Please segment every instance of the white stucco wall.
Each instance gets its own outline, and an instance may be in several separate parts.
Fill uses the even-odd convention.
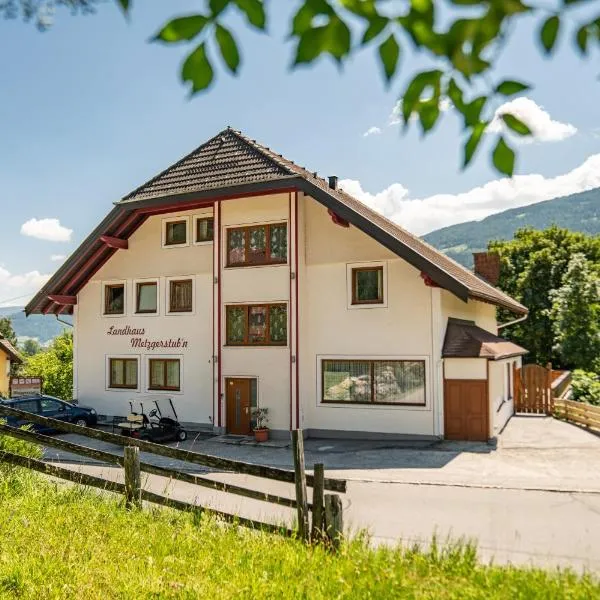
[[[493,436],[499,434],[514,413],[514,407],[513,388],[514,384],[513,375],[513,363],[518,369],[521,365],[522,361],[521,357],[514,357],[509,359],[489,362],[489,384],[490,404],[492,431]],[[507,365],[510,365],[510,382],[507,377]]]
[[[446,358],[444,361],[444,371],[445,379],[470,380],[485,380],[487,377],[487,359],[477,358]]]

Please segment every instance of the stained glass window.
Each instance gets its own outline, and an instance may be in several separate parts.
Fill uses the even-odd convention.
[[[228,266],[243,266],[277,264],[285,263],[287,259],[287,224],[282,223],[228,229],[227,235],[228,261]]]
[[[227,344],[244,344],[246,340],[246,307],[242,306],[228,306],[226,314],[227,320]]]
[[[287,226],[283,224],[281,225],[272,225],[270,228],[270,255],[272,260],[278,262],[287,262]]]
[[[287,306],[283,304],[274,304],[270,305],[234,305],[226,307],[226,322],[227,344],[232,345],[285,345],[287,341]]]
[[[268,306],[250,306],[248,309],[249,316],[248,321],[248,344],[256,344],[265,343],[267,340],[267,320]]]
[[[278,344],[287,344],[287,309],[286,305],[274,305],[270,307],[270,337],[271,343]]]

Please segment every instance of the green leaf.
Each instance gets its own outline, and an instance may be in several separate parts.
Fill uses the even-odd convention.
[[[498,85],[495,89],[495,92],[505,96],[510,96],[530,89],[530,86],[521,82],[509,80],[505,80]]]
[[[418,109],[419,118],[421,125],[423,134],[424,134],[431,130],[437,121],[440,114],[439,101],[438,97],[433,99],[423,102]]]
[[[471,161],[477,149],[488,124],[488,122],[477,122],[472,128],[472,132],[464,147],[463,168],[465,168]]]
[[[361,42],[363,45],[366,44],[379,35],[385,28],[388,25],[389,21],[386,17],[377,16],[371,20],[364,34]]]
[[[218,24],[217,23],[215,36],[222,56],[224,60],[231,72],[236,73],[240,63],[240,56],[236,42],[231,33],[224,27]]]
[[[583,25],[577,30],[576,37],[576,42],[579,49],[581,53],[585,55],[587,53],[588,31],[588,25]]]
[[[334,10],[328,3],[326,0],[305,0],[304,4],[301,7],[296,13],[292,22],[292,36],[300,36],[313,28],[312,23],[314,18],[319,15],[325,15],[330,16],[334,14]]]
[[[123,11],[126,15],[129,11],[131,3],[130,0],[117,0],[117,2],[120,6]]]
[[[513,131],[523,136],[527,135],[531,135],[531,128],[522,121],[510,113],[505,113],[501,115],[501,117],[505,124]]]
[[[463,96],[463,92],[458,85],[453,77],[449,82],[447,88],[446,93],[449,98],[454,106],[461,110],[464,105]]]
[[[263,0],[235,0],[235,2],[238,7],[246,16],[249,23],[257,29],[264,30],[266,26],[266,16]]]
[[[515,156],[514,152],[506,143],[502,135],[498,140],[492,156],[494,165],[497,170],[505,175],[512,176],[514,170]]]
[[[206,54],[206,50],[205,43],[201,43],[193,52],[189,54],[182,66],[181,77],[184,82],[191,81],[191,93],[194,94],[209,87],[213,80],[214,74],[212,66]]]
[[[469,103],[463,105],[463,107],[457,107],[463,115],[464,119],[465,127],[473,127],[480,121],[481,113],[488,100],[487,96],[479,96]]]
[[[379,53],[381,64],[382,64],[387,81],[389,82],[396,72],[400,52],[400,48],[393,33],[379,46]]]
[[[540,40],[544,49],[547,54],[551,52],[556,42],[560,25],[560,19],[558,15],[555,15],[548,18],[544,23],[540,31]]]
[[[231,0],[209,0],[209,6],[211,11],[212,17],[217,16],[222,13],[225,8],[230,4]]]
[[[418,73],[408,85],[402,97],[402,112],[405,124],[408,124],[411,115],[414,111],[415,107],[419,101],[424,90],[428,87],[433,87],[433,92],[432,96],[439,102],[440,90],[440,84],[442,73],[440,69]]]
[[[182,41],[189,41],[198,35],[209,21],[208,18],[202,15],[193,15],[191,16],[177,18],[172,20],[165,25],[153,39],[155,41],[160,41],[168,43],[174,43]]]
[[[327,25],[310,29],[304,32],[300,37],[295,56],[294,64],[310,63],[323,53],[328,53],[340,62],[344,56],[350,52],[351,36],[348,26],[336,15],[332,15]]]

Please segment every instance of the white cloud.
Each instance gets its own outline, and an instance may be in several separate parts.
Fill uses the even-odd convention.
[[[57,262],[65,260],[66,256],[67,255],[57,254],[53,254],[50,256],[50,260],[54,262]]]
[[[393,108],[388,118],[388,125],[391,126],[397,125],[403,122],[402,111],[402,99],[399,99]],[[441,112],[446,112],[451,108],[452,104],[448,97],[441,97],[439,104],[439,108]],[[418,115],[414,113],[410,116],[410,121],[414,121],[418,120]]]
[[[589,157],[582,165],[563,175],[549,178],[536,174],[518,176],[490,181],[484,185],[459,194],[438,194],[424,198],[412,198],[409,190],[399,183],[393,184],[384,190],[375,194],[364,191],[359,181],[351,180],[341,180],[340,187],[366,204],[410,231],[420,235],[442,227],[473,220],[480,220],[492,214],[512,208],[529,205],[537,202],[594,188],[600,186],[600,153]]]
[[[382,132],[382,131],[379,127],[373,126],[363,133],[363,137],[367,137],[371,135],[375,135],[383,133]]]
[[[519,97],[505,103],[498,108],[490,125],[487,130],[490,132],[501,132],[507,130],[506,126],[502,120],[500,115],[508,113],[513,115],[528,125],[532,132],[532,136],[521,138],[523,141],[532,140],[544,142],[560,141],[576,134],[578,129],[570,123],[563,123],[552,119],[547,111],[546,111],[534,101],[526,97]]]
[[[28,236],[44,240],[59,242],[70,242],[73,231],[61,225],[59,220],[55,218],[48,218],[40,219],[32,218],[23,224],[20,231],[22,235]]]
[[[50,274],[42,274],[36,270],[21,274],[12,274],[0,265],[0,306],[21,306],[27,302],[47,281],[50,277]]]

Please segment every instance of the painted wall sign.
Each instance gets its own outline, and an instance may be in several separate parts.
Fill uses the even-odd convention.
[[[10,381],[10,394],[11,398],[35,395],[40,395],[42,391],[42,377],[12,377]]]
[[[108,336],[131,336],[130,343],[131,348],[138,349],[154,350],[159,349],[183,349],[188,348],[188,340],[184,338],[149,339],[146,335],[145,328],[134,328],[128,325],[122,327],[110,326],[106,333]]]

